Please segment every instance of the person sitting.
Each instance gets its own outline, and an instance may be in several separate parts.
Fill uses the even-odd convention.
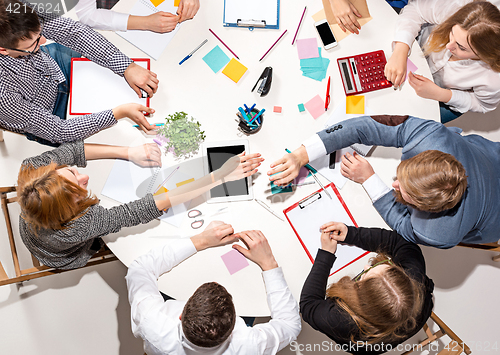
[[[288,287],[281,268],[277,264],[267,240],[261,231],[246,231],[235,234],[231,225],[219,221],[210,223],[203,232],[188,239],[177,239],[138,258],[130,265],[126,278],[131,309],[132,329],[134,335],[143,339],[145,352],[150,355],[169,354],[181,355],[186,354],[259,354],[266,355],[275,354],[286,346],[297,337],[301,329],[301,322],[297,303]],[[187,301],[169,299],[165,301],[158,289],[158,278],[194,254],[205,249],[233,243],[241,239],[248,249],[238,245],[232,245],[247,258],[261,267],[266,290],[268,303],[272,316],[272,320],[249,328],[241,317],[237,317],[232,297],[223,286],[215,282],[209,282],[201,285]]]
[[[57,146],[61,143],[83,139],[115,124],[119,118],[128,117],[137,123],[145,133],[156,134],[154,125],[150,125],[143,115],[154,111],[141,105],[122,105],[115,108],[66,120],[66,116],[70,84],[71,59],[83,55],[98,64],[123,77],[140,98],[142,89],[151,97],[156,92],[158,85],[156,74],[136,64],[102,36],[90,28],[73,20],[50,13],[39,12],[29,7],[29,3],[12,0],[0,0],[0,99],[0,127],[14,132],[26,134],[27,138],[46,145]],[[44,46],[46,39],[51,39],[55,42]],[[9,9],[22,9],[17,12]]]
[[[146,16],[132,15],[121,13],[104,8],[98,8],[98,0],[79,0],[75,7],[76,14],[80,22],[99,30],[123,31],[132,30],[146,30],[159,33],[171,32],[180,23],[190,19],[194,18],[200,7],[199,0],[180,0],[176,14],[160,11],[154,13]],[[115,6],[116,1],[111,5]]]
[[[362,228],[350,227],[338,222],[329,222],[321,226],[321,245],[309,275],[304,283],[300,299],[300,310],[304,321],[339,344],[343,350],[353,354],[380,354],[391,350],[417,333],[423,326],[431,315],[433,306],[432,294],[434,287],[433,281],[426,276],[425,261],[419,246],[406,240],[393,231],[376,228]],[[330,271],[335,261],[338,242],[356,246],[365,250],[378,253],[364,269],[361,273],[353,278],[345,276],[338,281],[327,286]]]
[[[296,150],[271,164],[271,169],[268,173],[270,180],[279,185],[285,184],[297,176],[300,168],[310,161],[356,143],[394,147],[402,147],[402,161],[397,170],[396,181],[392,184],[395,190],[401,193],[398,198],[370,168],[356,169],[351,175],[345,168],[352,166],[344,159],[342,174],[364,186],[376,209],[389,226],[410,242],[441,248],[450,248],[461,242],[475,244],[496,242],[499,238],[497,227],[500,223],[500,213],[497,207],[500,196],[500,143],[490,141],[478,135],[460,136],[461,130],[454,127],[448,128],[437,122],[409,116],[385,116],[364,116],[343,121],[314,135]],[[363,159],[356,155],[356,160]]]
[[[469,111],[485,113],[494,110],[500,101],[500,10],[494,5],[486,1],[458,0],[446,1],[416,0],[409,3],[399,17],[396,28],[396,33],[393,44],[393,52],[386,65],[384,73],[388,80],[392,82],[395,88],[403,84],[407,71],[407,59],[412,45],[418,34],[418,43],[423,47],[434,81],[423,76],[412,73],[408,74],[408,81],[418,95],[424,98],[440,101],[441,122],[446,123]]]
[[[105,159],[120,159],[129,160],[140,166],[161,166],[160,151],[155,143],[134,147],[123,147],[94,144],[85,144],[81,141],[64,144],[57,148],[34,157],[24,160],[20,169],[17,188],[18,202],[21,208],[20,223],[20,235],[27,248],[42,264],[59,269],[71,269],[81,267],[102,247],[103,243],[100,237],[118,231],[122,228],[147,223],[161,216],[163,211],[175,205],[188,201],[225,181],[236,180],[253,175],[262,160],[259,153],[232,157],[219,169],[193,182],[155,196],[149,193],[141,199],[108,209],[100,206],[97,197],[90,195],[88,189],[89,176],[79,173],[74,166],[85,167],[88,160]]]

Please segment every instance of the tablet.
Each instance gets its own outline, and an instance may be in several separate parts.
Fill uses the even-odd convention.
[[[247,155],[250,153],[248,140],[230,140],[228,141],[204,142],[202,146],[205,174],[208,174],[220,168],[228,159],[245,151]],[[253,196],[251,176],[240,180],[227,182],[213,188],[208,192],[207,203],[214,203],[252,200]]]

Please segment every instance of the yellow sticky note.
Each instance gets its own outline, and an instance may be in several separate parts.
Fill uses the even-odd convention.
[[[222,73],[224,74],[236,83],[240,80],[243,75],[247,70],[247,67],[246,67],[238,61],[236,59],[232,58],[223,70]]]
[[[166,0],[150,0],[155,7],[159,6],[159,5],[165,1]]]
[[[346,114],[364,114],[365,112],[365,97],[360,95],[361,96],[347,96],[346,99]]]
[[[179,6],[180,0],[174,0],[174,6],[177,7]]]
[[[159,190],[155,193],[152,195],[155,196],[160,195],[160,194],[168,192],[169,190],[167,189],[163,186],[161,186]]]
[[[175,184],[177,185],[175,186],[179,187],[181,186],[192,182],[196,180],[193,178],[190,179],[186,180]]]

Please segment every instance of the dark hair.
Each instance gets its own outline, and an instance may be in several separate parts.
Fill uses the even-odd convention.
[[[189,299],[184,307],[181,319],[182,327],[184,334],[189,341],[194,344],[201,347],[214,347],[223,343],[230,335],[233,331],[236,319],[236,315],[232,297],[224,287],[214,282],[206,283],[199,287]]]
[[[32,34],[40,30],[40,22],[36,13],[28,6],[16,0],[0,0],[0,46],[7,48],[16,48],[19,41],[30,38]]]

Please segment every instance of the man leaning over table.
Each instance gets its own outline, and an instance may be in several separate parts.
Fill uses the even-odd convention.
[[[150,108],[137,104],[129,104],[121,105],[113,109],[65,120],[68,100],[71,58],[83,55],[89,59],[123,77],[140,97],[142,88],[150,97],[156,92],[159,81],[154,73],[136,64],[102,36],[87,26],[69,19],[58,16],[56,12],[38,12],[31,9],[28,2],[20,2],[16,0],[0,0],[0,127],[12,131],[25,134],[30,140],[35,140],[43,144],[57,146],[61,143],[83,139],[115,124],[118,119],[128,117],[134,121],[146,132],[153,134],[154,127],[148,123],[144,116],[144,112],[154,112]],[[47,39],[52,39],[55,43],[43,46]]]
[[[268,174],[282,173],[269,178],[279,184],[284,184],[296,177],[301,166],[323,155],[355,143],[396,147],[402,147],[402,161],[397,170],[397,175],[393,184],[394,191],[388,188],[374,172],[368,162],[358,155],[342,157],[342,174],[354,181],[362,184],[377,210],[389,226],[409,241],[439,248],[450,248],[461,242],[476,244],[496,242],[499,238],[500,212],[498,206],[500,199],[500,143],[490,141],[478,135],[461,136],[461,129],[453,127],[448,128],[440,123],[409,116],[386,116],[365,116],[343,121],[318,133],[306,141],[295,151],[274,162]]]
[[[297,337],[301,329],[301,321],[297,304],[288,287],[281,269],[275,260],[267,239],[260,231],[246,231],[235,234],[231,225],[217,221],[211,223],[203,232],[188,239],[179,239],[155,249],[135,260],[130,266],[126,278],[131,309],[132,330],[135,336],[144,339],[144,349],[148,355],[159,354],[225,354],[275,354],[286,346]],[[205,249],[234,243],[240,239],[248,249],[238,245],[232,245],[243,255],[261,267],[272,319],[267,323],[247,327],[243,319],[236,316],[232,297],[223,286],[215,282],[202,284],[187,301],[169,299],[165,301],[159,292],[157,281],[160,276],[196,253]]]

